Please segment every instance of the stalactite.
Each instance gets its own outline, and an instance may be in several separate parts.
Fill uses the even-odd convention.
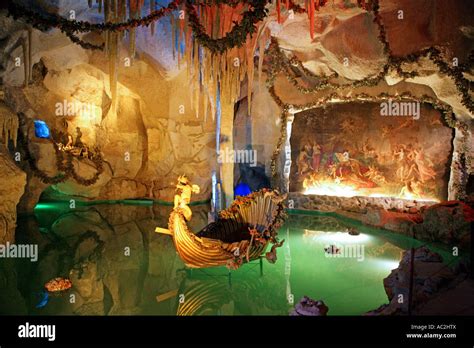
[[[110,1],[108,0],[104,0],[104,17],[106,22],[110,21]]]
[[[109,80],[111,93],[112,105],[112,112],[115,114],[117,110],[117,93],[118,71],[119,52],[118,51],[118,32],[107,32],[108,35],[107,48],[109,63]],[[115,22],[117,19],[116,4],[116,0],[105,0],[104,7],[108,9],[107,15],[110,21]]]
[[[33,52],[32,45],[33,41],[32,34],[32,27],[29,27],[28,30],[28,62],[29,60],[28,69],[28,83],[29,83],[32,77],[33,60],[32,59],[32,50]]]
[[[259,38],[259,50],[258,71],[258,83],[259,89],[261,88],[262,84],[262,76],[263,64],[265,55],[265,51],[266,43],[270,37],[270,31],[266,28],[264,28],[262,33],[260,37]]]
[[[104,0],[104,19],[106,22],[110,21],[109,3],[108,0]],[[112,34],[108,31],[106,31],[104,41],[105,39],[105,52],[108,53],[109,51],[109,46],[110,34]]]
[[[155,0],[150,0],[150,13],[154,12],[155,10],[155,9],[156,3],[155,5]],[[150,28],[151,35],[154,35],[155,29],[155,22],[152,22]]]
[[[119,0],[118,7],[118,20],[121,22],[125,21],[127,16],[127,0]],[[123,31],[119,33],[119,37],[121,40],[123,39],[125,35],[125,31]]]
[[[214,121],[217,108],[217,95],[219,91],[222,108],[226,110],[233,110],[233,106],[240,96],[242,82],[247,78],[248,87],[249,115],[251,111],[251,97],[255,72],[254,59],[257,44],[263,52],[266,44],[257,40],[258,34],[249,37],[246,43],[240,47],[235,47],[222,53],[213,53],[206,48],[200,47],[195,40],[191,45],[192,38],[190,33],[183,33],[182,23],[179,23],[180,29],[175,35],[179,38],[179,42],[185,41],[185,51],[182,55],[179,48],[177,57],[179,65],[182,58],[186,59],[188,75],[191,80],[190,86],[193,90],[191,94],[191,103],[197,116],[202,115],[206,121],[210,111]],[[245,5],[239,4],[234,7],[222,4],[213,7],[199,4],[197,14],[201,23],[208,35],[215,39],[224,36],[233,28],[234,24],[242,19],[241,13],[246,9]],[[263,53],[260,64],[260,77],[263,63]],[[174,36],[171,41],[176,42]]]
[[[91,8],[92,6],[92,0],[88,0],[88,7]]]
[[[280,0],[276,0],[276,4],[277,18],[278,23],[281,23],[281,9]]]
[[[171,36],[171,41],[173,57],[173,60],[176,59],[176,49],[175,42],[176,24],[175,26],[176,21],[173,14],[171,14],[170,17]]]
[[[130,0],[130,17],[136,19],[140,18],[144,1],[142,0]],[[129,52],[132,63],[136,56],[136,38],[137,32],[136,28],[133,28],[129,30],[130,36],[129,41],[130,43]]]
[[[248,107],[248,115],[251,116],[251,109],[252,95],[254,76],[254,63],[253,59],[255,52],[256,45],[257,41],[256,36],[247,39],[246,48],[246,65],[247,85]]]
[[[18,116],[10,112],[6,112],[3,106],[0,106],[0,111],[3,111],[0,115],[0,122],[1,136],[4,142],[5,147],[9,147],[7,146],[10,139],[13,143],[15,148],[17,145],[17,139],[19,124]]]
[[[29,46],[24,38],[22,38],[21,41],[22,50],[23,54],[24,64],[24,85],[25,87],[28,86],[29,80],[29,69],[30,61],[29,63],[30,55],[28,51],[28,46]]]
[[[311,39],[314,39],[314,25],[315,7],[315,0],[309,0],[310,4],[310,35]]]

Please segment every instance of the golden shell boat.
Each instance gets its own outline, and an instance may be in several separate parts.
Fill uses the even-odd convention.
[[[190,218],[188,206],[182,207],[176,206],[170,214],[168,225],[168,231],[159,228],[155,231],[169,234],[172,236],[177,252],[188,268],[204,268],[218,266],[226,266],[230,269],[236,269],[242,264],[260,258],[265,252],[269,244],[273,244],[271,251],[266,253],[266,259],[273,263],[276,261],[276,248],[282,245],[284,241],[277,241],[277,230],[283,222],[285,217],[284,201],[285,196],[273,190],[264,189],[243,197],[238,197],[229,208],[220,212],[217,221],[210,224],[196,234],[188,228],[186,220]]]

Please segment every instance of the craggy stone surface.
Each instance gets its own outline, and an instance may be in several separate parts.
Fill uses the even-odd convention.
[[[287,200],[293,200],[293,205],[294,209],[330,211],[344,210],[346,211],[365,214],[369,209],[374,208],[404,212],[408,213],[410,209],[414,208],[418,209],[430,203],[428,202],[424,202],[385,197],[384,198],[372,197],[341,197],[333,196],[305,195],[300,193],[290,192]],[[430,202],[433,204],[436,202]]]
[[[26,182],[26,174],[20,169],[16,165],[12,160],[9,154],[5,149],[3,145],[0,145],[0,176],[1,180],[0,189],[0,244],[2,244],[15,241],[15,232],[17,216],[17,211],[16,207],[22,195],[23,195]]]
[[[368,225],[382,228],[422,240],[430,242],[438,242],[459,247],[463,249],[468,249],[470,244],[470,231],[471,225],[474,221],[474,207],[473,202],[449,201],[436,204],[432,202],[430,206],[425,202],[413,201],[391,198],[355,197],[350,198],[342,197],[307,195],[299,193],[289,193],[288,206],[294,209],[334,212],[350,218],[359,220]]]
[[[442,258],[439,254],[432,252],[426,247],[415,248],[414,261],[413,296],[411,309],[413,314],[433,313],[437,315],[464,314],[473,313],[474,295],[469,292],[474,283],[463,269],[457,267],[453,269],[442,262]],[[384,305],[374,311],[370,311],[365,315],[404,315],[408,314],[411,267],[411,250],[404,252],[398,268],[394,269],[388,277],[384,279],[384,286],[389,301],[389,305]],[[464,295],[456,300],[456,308],[462,307],[462,311],[457,313],[451,308],[452,304],[447,303],[446,299],[451,298],[453,293]]]
[[[435,241],[450,245],[459,245],[466,248],[470,245],[470,238],[471,224],[474,223],[474,205],[472,201],[470,205],[463,202],[455,201],[447,201],[424,209],[422,213],[423,223],[414,226],[415,237],[424,240]]]

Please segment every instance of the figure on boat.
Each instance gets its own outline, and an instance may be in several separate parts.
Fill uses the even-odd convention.
[[[178,182],[176,186],[176,194],[174,197],[174,209],[181,209],[186,221],[190,221],[192,214],[192,212],[188,205],[190,201],[192,193],[199,193],[201,188],[197,185],[191,185],[188,178],[184,175],[178,177]]]
[[[183,175],[179,177],[176,187],[177,191],[174,201],[174,207],[169,218],[168,229],[156,227],[156,232],[172,235],[177,252],[188,268],[203,268],[215,266],[226,266],[230,269],[235,269],[246,263],[264,256],[273,264],[276,260],[276,248],[281,246],[285,240],[280,241],[277,237],[277,231],[286,216],[284,206],[285,195],[281,195],[277,190],[263,189],[244,197],[239,196],[229,208],[220,212],[217,221],[211,223],[197,233],[192,232],[187,225],[193,214],[189,206],[192,193],[199,193],[199,186],[191,184],[188,178]],[[271,251],[265,254],[267,247],[273,243]]]

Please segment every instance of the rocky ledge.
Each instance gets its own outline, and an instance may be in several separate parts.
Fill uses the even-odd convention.
[[[446,201],[438,203],[434,202],[424,202],[392,198],[360,197],[335,197],[329,196],[307,195],[300,193],[289,193],[288,206],[295,209],[306,210],[314,210],[326,212],[335,212],[346,217],[358,220],[368,225],[382,228],[428,242],[434,241],[464,249],[469,249],[471,225],[474,221],[474,201]]]
[[[425,247],[415,248],[413,268],[413,286],[411,306],[411,314],[416,315],[472,315],[474,311],[474,280],[469,278],[468,267],[461,263],[454,267],[445,263],[440,255],[431,251]],[[411,250],[404,253],[398,268],[394,269],[388,277],[383,280],[389,303],[367,313],[365,315],[409,315],[410,298],[410,282],[412,266],[411,261]]]
[[[360,196],[350,197],[328,196],[320,195],[307,195],[297,192],[290,192],[288,198],[290,206],[291,204],[296,209],[327,211],[334,211],[343,210],[356,213],[367,213],[368,210],[376,208],[381,209],[407,213],[420,210],[422,207],[437,204],[433,201],[423,201],[409,200],[390,197],[364,197]]]

